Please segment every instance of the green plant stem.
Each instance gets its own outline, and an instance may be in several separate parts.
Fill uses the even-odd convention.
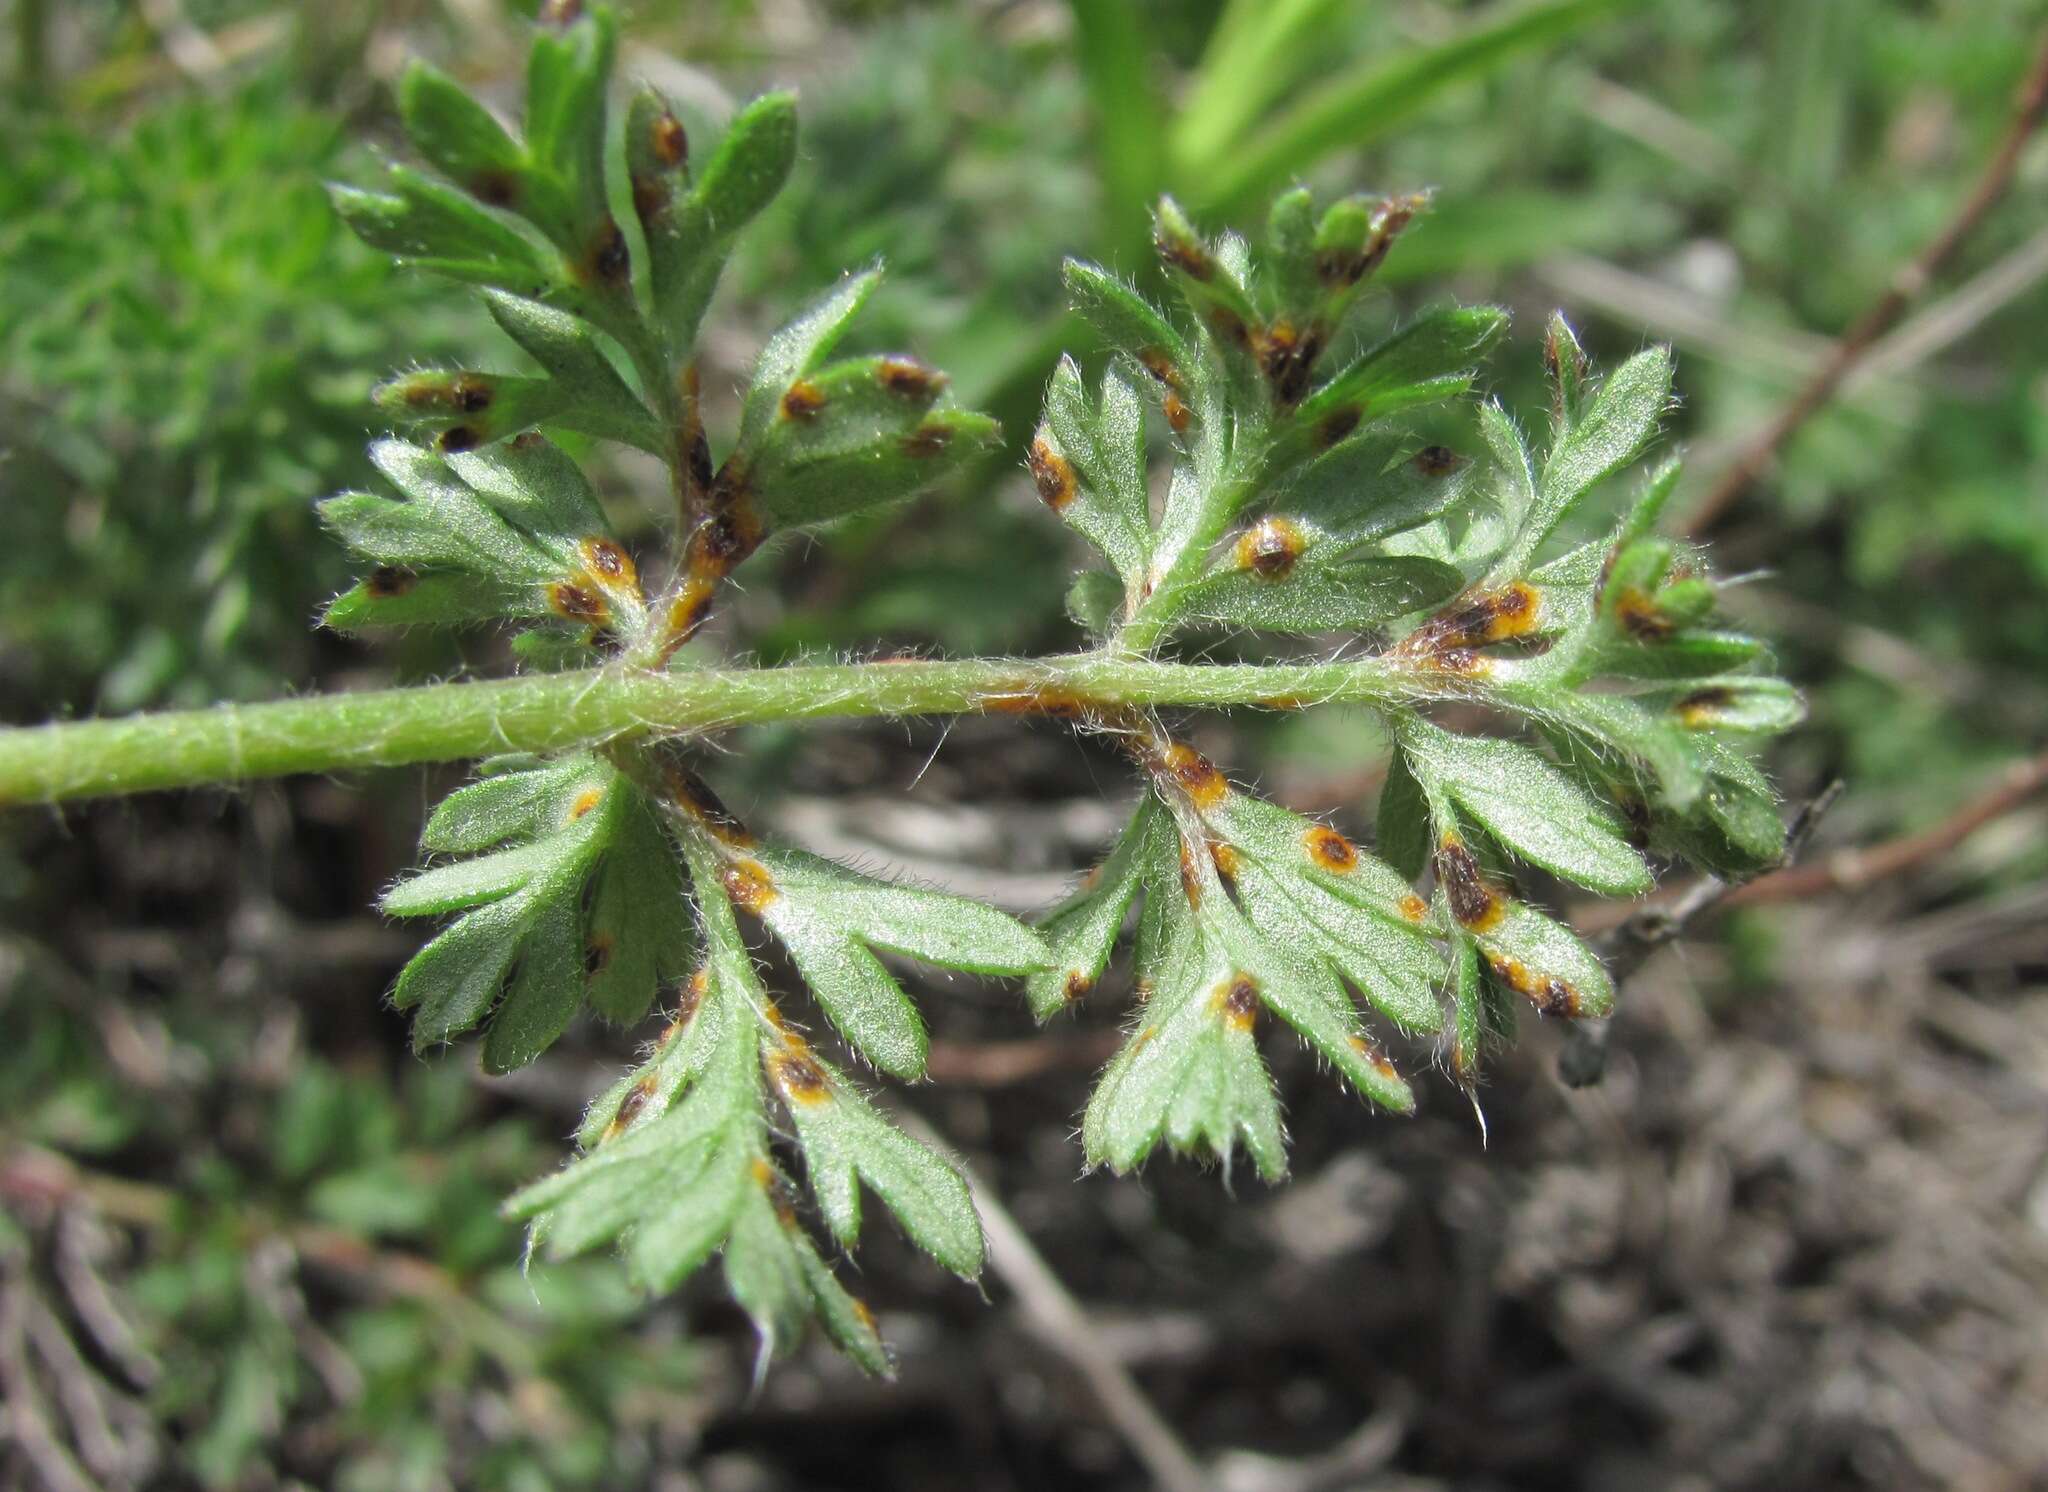
[[[1291,708],[1313,703],[1412,704],[1470,690],[1471,680],[1453,680],[1424,663],[1392,656],[1346,662],[1225,665],[1185,664],[1090,652],[1030,660],[913,661],[657,672],[616,667],[473,683],[453,683],[0,730],[0,806],[54,802],[153,790],[231,784],[255,778],[469,759],[509,752],[543,752],[599,743],[630,732],[697,733],[768,722],[995,712],[1065,714],[1132,706],[1225,707],[1251,705]]]

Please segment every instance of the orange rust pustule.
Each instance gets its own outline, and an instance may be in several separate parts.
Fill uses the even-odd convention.
[[[1044,685],[1021,693],[1009,693],[987,697],[983,707],[989,713],[1042,717],[1075,721],[1090,714],[1091,702],[1086,696],[1071,690]]]
[[[1238,314],[1225,307],[1218,306],[1211,308],[1208,314],[1208,322],[1219,340],[1231,345],[1250,350],[1254,344],[1251,330]]]
[[[589,937],[584,950],[584,971],[587,978],[595,978],[610,966],[614,953],[614,940],[609,936],[600,934]]]
[[[1076,494],[1075,475],[1070,462],[1041,434],[1033,442],[1027,453],[1026,460],[1040,499],[1055,512],[1061,511],[1071,503]]]
[[[1192,424],[1192,411],[1179,394],[1170,390],[1163,396],[1162,411],[1173,433],[1177,435],[1184,435]]]
[[[1158,1030],[1157,1026],[1147,1026],[1133,1039],[1130,1049],[1133,1054],[1141,1050],[1155,1038]]]
[[[1689,729],[1703,729],[1716,723],[1720,713],[1734,702],[1735,696],[1730,689],[1720,686],[1713,686],[1695,691],[1679,699],[1674,708],[1682,723]]]
[[[872,1335],[879,1330],[874,1313],[864,1300],[858,1297],[849,1296],[848,1298],[852,1311],[863,1327]]]
[[[916,460],[932,459],[944,453],[952,443],[954,430],[944,423],[926,422],[902,437],[899,447],[906,456]]]
[[[629,278],[631,265],[630,252],[623,232],[616,220],[607,216],[592,241],[578,272],[584,282],[615,288],[625,284]]]
[[[1168,777],[1197,808],[1208,809],[1220,803],[1229,789],[1224,775],[1205,757],[1185,743],[1171,742],[1156,759],[1156,769]]]
[[[734,905],[749,912],[758,913],[772,903],[780,894],[769,872],[758,861],[743,859],[727,864],[721,872],[721,882],[728,897]]]
[[[674,169],[684,166],[688,158],[688,137],[685,128],[673,113],[665,111],[650,122],[649,130],[649,144],[653,155],[662,165]]]
[[[1276,711],[1297,712],[1308,708],[1311,702],[1307,697],[1300,695],[1288,694],[1263,697],[1255,702],[1258,707]]]
[[[638,590],[637,568],[631,557],[616,541],[604,536],[590,536],[579,542],[579,552],[586,570],[610,588]]]
[[[1218,987],[1214,996],[1216,1007],[1227,1025],[1238,1030],[1248,1031],[1255,1028],[1262,1004],[1257,981],[1249,974],[1238,972]]]
[[[1398,905],[1399,914],[1409,922],[1419,924],[1426,920],[1428,912],[1427,903],[1419,896],[1411,893],[1402,897]]]
[[[1502,898],[1486,879],[1476,859],[1460,838],[1452,834],[1445,834],[1436,853],[1436,868],[1453,915],[1466,929],[1484,931],[1497,925],[1504,915]]]
[[[707,435],[700,427],[693,429],[685,443],[684,456],[686,470],[693,489],[698,492],[708,492],[714,480],[710,448]]]
[[[1540,625],[1541,597],[1534,588],[1519,580],[1497,591],[1479,593],[1442,610],[1419,627],[1402,645],[1403,650],[1442,653],[1528,635]]]
[[[801,378],[791,383],[780,401],[780,411],[784,418],[801,423],[813,420],[825,407],[826,397],[814,381]]]
[[[1676,631],[1675,623],[1657,605],[1654,599],[1640,587],[1630,585],[1623,588],[1615,601],[1615,616],[1623,628],[1632,636],[1641,641],[1652,642],[1664,640]]]
[[[1375,271],[1388,255],[1395,240],[1408,225],[1427,199],[1421,193],[1384,199],[1380,206],[1379,215],[1364,243],[1355,250],[1325,250],[1317,256],[1317,275],[1331,288],[1347,288],[1357,284]]]
[[[364,582],[367,592],[371,598],[381,600],[393,599],[407,594],[418,584],[419,578],[416,572],[401,566],[383,565],[373,570]]]
[[[669,655],[690,639],[701,626],[708,615],[712,598],[709,587],[692,582],[670,607],[666,623],[670,640],[664,652]]]
[[[572,621],[598,623],[609,620],[609,609],[603,598],[582,585],[566,581],[552,583],[547,589],[549,609],[557,615]]]
[[[1070,970],[1064,980],[1063,989],[1064,998],[1068,1004],[1074,1004],[1088,996],[1094,988],[1096,981],[1081,970]]]
[[[764,1158],[756,1157],[750,1167],[750,1173],[756,1185],[765,1191],[776,1190],[780,1179],[775,1170]]]
[[[591,787],[581,792],[571,804],[567,816],[568,821],[578,821],[602,802],[604,794],[602,789]]]
[[[878,376],[884,388],[892,394],[906,399],[923,401],[932,398],[946,384],[943,374],[915,359],[897,356],[888,356],[881,359],[878,365]]]
[[[1487,957],[1488,966],[1496,979],[1528,999],[1539,1015],[1575,1018],[1581,1013],[1582,1001],[1578,991],[1562,979],[1534,971],[1518,959],[1489,953]]]
[[[1184,392],[1184,386],[1180,372],[1163,350],[1155,347],[1149,347],[1138,352],[1138,360],[1147,373],[1168,390],[1177,394]]]
[[[1222,841],[1212,841],[1209,846],[1211,859],[1219,875],[1228,882],[1235,882],[1242,870],[1243,860],[1241,852],[1234,846]]]
[[[686,548],[686,563],[694,573],[722,574],[752,554],[764,536],[763,527],[743,493],[726,496],[720,510],[695,527]],[[721,497],[714,483],[714,499]]]
[[[1348,1039],[1348,1043],[1355,1052],[1384,1079],[1397,1082],[1400,1076],[1398,1070],[1386,1053],[1376,1042],[1361,1034],[1353,1034]]]
[[[1266,517],[1242,533],[1235,543],[1233,552],[1237,568],[1267,580],[1283,580],[1293,569],[1306,547],[1306,541],[1299,527],[1288,519],[1276,515]]]
[[[1410,466],[1419,475],[1429,478],[1441,478],[1449,476],[1459,470],[1463,464],[1463,458],[1446,446],[1432,445],[1417,451],[1410,459]]]
[[[1364,412],[1362,405],[1348,404],[1339,406],[1323,416],[1316,428],[1316,439],[1319,446],[1326,449],[1334,446],[1354,432],[1362,422]]]
[[[1338,874],[1350,874],[1358,868],[1359,860],[1357,848],[1347,837],[1335,830],[1323,825],[1314,825],[1304,834],[1304,844],[1309,859],[1323,870]]]
[[[786,1100],[808,1106],[821,1103],[830,1098],[830,1085],[825,1073],[816,1060],[806,1054],[786,1052],[775,1054],[771,1060],[772,1075],[779,1091]]]

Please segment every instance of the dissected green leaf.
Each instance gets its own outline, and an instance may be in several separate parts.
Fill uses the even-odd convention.
[[[1520,743],[1495,738],[1452,734],[1417,721],[1402,727],[1402,755],[1416,773],[1432,782],[1497,841],[1520,857],[1556,875],[1610,895],[1638,895],[1650,889],[1651,877],[1639,853],[1627,842],[1617,819],[1550,763]]]

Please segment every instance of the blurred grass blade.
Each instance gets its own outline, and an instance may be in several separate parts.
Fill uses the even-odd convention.
[[[1177,160],[1215,160],[1244,137],[1262,111],[1279,98],[1296,79],[1304,53],[1323,36],[1334,12],[1344,7],[1345,0],[1230,0],[1212,31],[1172,134],[1171,147]]]
[[[1105,243],[1113,249],[1132,250],[1144,244],[1149,227],[1148,206],[1165,184],[1166,111],[1150,67],[1145,31],[1133,0],[1073,0],[1077,58],[1094,125],[1094,139],[1103,182]]]
[[[1176,156],[1176,175],[1197,207],[1213,211],[1236,209],[1341,147],[1357,146],[1388,131],[1453,86],[1482,78],[1527,51],[1570,34],[1634,0],[1546,0],[1478,26],[1438,45],[1413,50],[1381,65],[1367,65],[1317,87],[1247,144],[1228,138],[1208,154]]]

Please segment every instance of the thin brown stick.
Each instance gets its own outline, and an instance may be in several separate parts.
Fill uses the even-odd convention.
[[[1769,873],[1730,891],[1720,904],[1731,906],[1794,901],[1840,891],[1850,891],[1904,873],[1949,852],[1983,827],[2010,814],[2048,786],[2048,751],[2011,763],[2001,772],[1996,785],[1926,830],[1867,847],[1843,849],[1809,863]]]
[[[1830,401],[1843,382],[1977,228],[2009,188],[2025,144],[2048,110],[2048,32],[2044,32],[2034,64],[2022,88],[2010,123],[1975,185],[1946,226],[1910,261],[1895,274],[1884,293],[1840,339],[1810,379],[1778,416],[1746,445],[1684,521],[1684,532],[1695,538],[1712,528],[1760,475],[1795,432]]]

